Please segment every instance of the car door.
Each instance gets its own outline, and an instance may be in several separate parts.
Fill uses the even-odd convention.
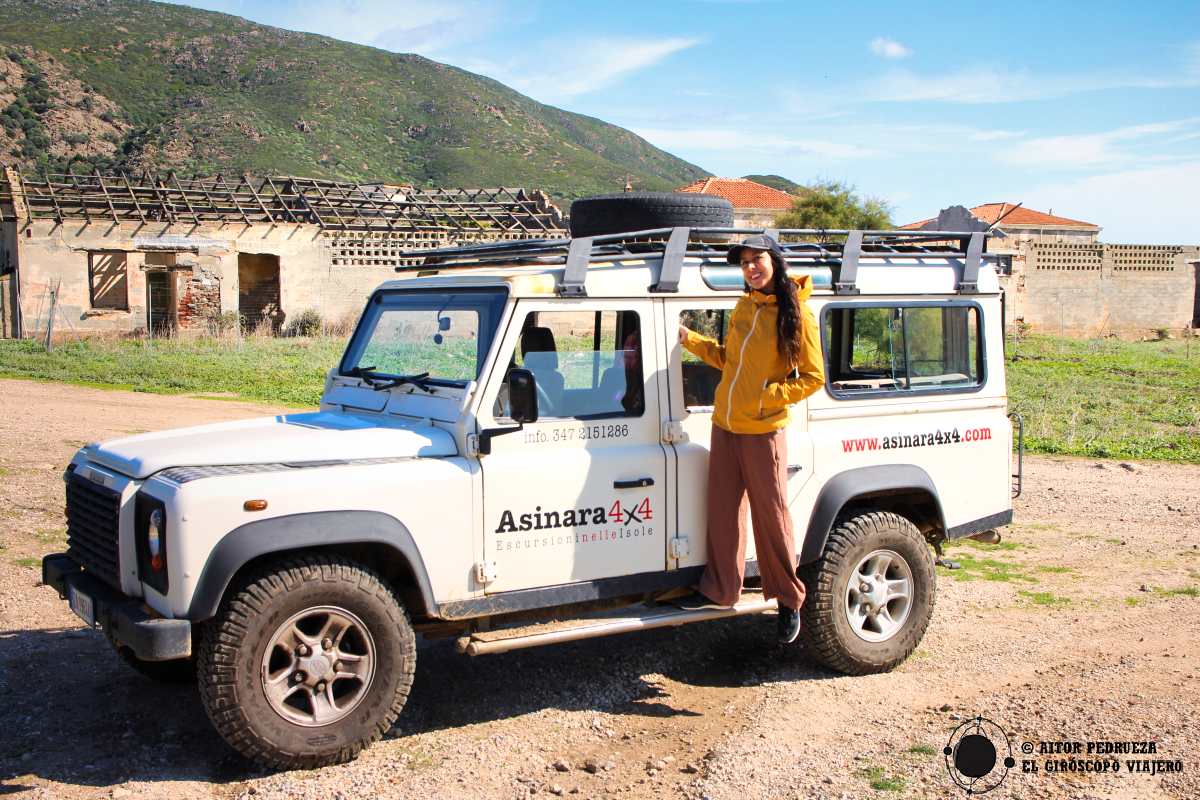
[[[660,412],[657,376],[660,330],[654,325],[649,300],[593,300],[586,304],[551,300],[520,301],[501,347],[501,366],[487,383],[478,418],[480,429],[515,427],[508,416],[506,374],[513,366],[530,370],[538,384],[539,418],[519,431],[491,438],[491,452],[482,457],[484,559],[491,574],[484,591],[490,593],[573,583],[665,569],[666,529],[663,523],[667,457],[660,439]]]
[[[673,548],[680,555],[671,565],[678,568],[706,564],[707,513],[706,506],[708,458],[712,427],[713,401],[721,372],[702,362],[676,343],[670,350],[667,372],[669,391],[669,419],[681,429],[686,439],[673,444],[676,465],[668,495],[678,498],[676,522],[671,531],[672,538],[686,539],[686,545]],[[675,299],[664,301],[665,332],[677,338],[679,324],[723,342],[729,319],[736,300],[707,298],[698,300]],[[812,471],[812,446],[807,433],[807,402],[792,407],[792,421],[787,430],[789,463],[788,497],[799,545],[807,523],[807,508],[799,514],[794,502]],[[748,536],[746,561],[756,560],[753,536]]]

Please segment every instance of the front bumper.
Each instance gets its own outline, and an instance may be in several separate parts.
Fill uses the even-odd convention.
[[[148,661],[164,661],[191,657],[192,651],[192,623],[185,619],[167,619],[159,617],[138,601],[122,594],[83,571],[79,564],[67,554],[49,554],[42,559],[42,582],[56,590],[62,598],[67,599],[71,586],[90,597],[94,605],[95,624],[100,627],[119,645],[127,647],[140,659]]]

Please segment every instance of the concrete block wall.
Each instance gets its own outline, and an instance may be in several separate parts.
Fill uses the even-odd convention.
[[[1010,320],[1023,319],[1034,331],[1059,335],[1087,337],[1115,334],[1125,336],[1144,336],[1162,328],[1177,332],[1193,326],[1198,275],[1188,262],[1197,259],[1198,247],[1101,244],[1030,243],[1024,250],[1022,269],[1018,273],[1014,259],[1014,281],[1017,285],[1017,302],[1010,305]]]

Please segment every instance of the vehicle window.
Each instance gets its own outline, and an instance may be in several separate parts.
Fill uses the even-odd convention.
[[[714,404],[715,392],[720,379],[721,371],[703,362],[688,350],[682,348],[682,376],[685,406],[688,411],[709,411]],[[731,309],[689,309],[680,313],[680,324],[696,332],[714,339],[723,344],[727,333]]]
[[[540,312],[529,312],[523,323],[520,339],[510,359],[510,368],[520,367],[532,371],[538,386],[539,418],[578,418],[591,419],[642,415],[645,408],[645,389],[639,316],[631,311],[575,312]],[[498,397],[495,412],[497,416],[508,416],[506,382]]]
[[[835,397],[851,397],[868,393],[966,390],[982,385],[981,323],[978,307],[965,305],[943,306],[926,305],[916,306],[891,305],[885,306],[828,308],[824,314],[824,340],[830,389]]]
[[[492,341],[506,298],[504,291],[408,291],[383,293],[370,303],[342,361],[341,372],[349,375],[357,368],[384,378],[428,373],[431,382],[462,384],[476,379]]]

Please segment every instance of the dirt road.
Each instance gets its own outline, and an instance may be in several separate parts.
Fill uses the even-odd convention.
[[[813,668],[801,650],[773,644],[773,618],[742,619],[469,660],[441,642],[422,648],[410,702],[393,734],[352,764],[306,773],[268,774],[248,766],[226,748],[206,721],[194,688],[154,685],[121,665],[97,632],[84,631],[51,589],[39,586],[38,557],[64,548],[62,467],[83,442],[139,431],[268,413],[273,409],[237,402],[137,394],[0,380],[0,515],[0,793],[16,797],[193,798],[475,798],[549,796],[657,798],[890,798],[966,796],[952,784],[941,752],[955,728],[979,714],[1007,733],[1017,765],[989,798],[1200,798],[1200,638],[1200,467],[1028,458],[1026,490],[1001,546],[960,545],[949,552],[964,569],[940,570],[934,622],[915,656],[891,674],[856,679]],[[1022,756],[1024,742],[1152,741],[1156,754],[1121,754],[1119,773],[1045,772],[1045,760],[1071,756]],[[1127,762],[1149,760],[1182,772],[1129,774]],[[1039,773],[1022,773],[1022,757],[1037,761]]]

